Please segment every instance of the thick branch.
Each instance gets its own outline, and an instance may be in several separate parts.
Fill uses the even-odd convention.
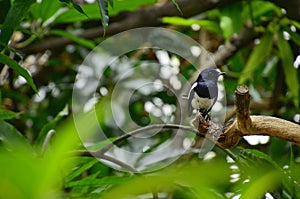
[[[168,16],[182,16],[174,4],[171,1],[160,6],[155,5],[144,8],[128,14],[123,20],[109,24],[106,35],[112,35],[131,29],[140,27],[159,26],[161,25],[161,18]],[[202,13],[206,11],[217,7],[229,5],[231,3],[236,2],[232,0],[217,0],[219,1],[211,0],[202,1],[192,0],[176,0],[182,11],[184,17],[190,17]],[[27,54],[45,51],[45,50],[50,49],[52,50],[61,48],[73,42],[67,38],[56,37],[50,38],[41,43],[31,45],[20,50]],[[102,37],[104,33],[103,28],[93,28],[77,34],[77,36],[87,39]]]
[[[218,145],[225,148],[230,148],[236,146],[240,140],[243,136],[256,135],[266,135],[279,138],[293,143],[300,146],[300,125],[291,122],[286,120],[274,117],[268,116],[249,116],[250,97],[248,89],[246,86],[241,86],[236,89],[236,119],[231,121],[223,128],[223,132],[220,136],[216,143]],[[204,120],[199,120],[198,131],[202,134],[206,132],[211,128],[209,123]]]

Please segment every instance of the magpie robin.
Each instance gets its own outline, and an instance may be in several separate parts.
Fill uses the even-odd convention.
[[[204,69],[199,75],[197,79],[193,84],[190,90],[187,99],[188,97],[189,105],[189,113],[191,116],[193,109],[194,109],[198,110],[205,119],[209,119],[208,113],[210,112],[218,97],[218,87],[217,85],[218,77],[225,74],[225,72],[219,72],[218,70],[209,68],[208,69]]]

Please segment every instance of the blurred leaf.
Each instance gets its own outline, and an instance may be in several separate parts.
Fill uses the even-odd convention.
[[[254,71],[265,61],[269,54],[272,48],[273,34],[266,32],[262,38],[260,39],[260,43],[256,46],[254,48],[242,72],[238,82],[240,84],[242,84],[252,76]]]
[[[42,2],[36,3],[32,6],[30,10],[35,19],[39,19],[41,20],[43,24],[51,18],[53,18],[59,11],[61,7],[62,9],[62,3],[57,0],[53,1],[54,0],[43,0]],[[51,22],[53,21],[51,20],[50,20]],[[49,23],[48,21],[47,24]]]
[[[288,170],[291,171],[287,173],[286,176],[287,181],[289,181],[288,188],[291,188],[291,191],[290,191],[294,199],[295,198],[299,198],[300,196],[300,187],[298,184],[300,181],[300,172],[299,174],[300,167],[300,163],[295,161],[294,152],[294,148],[292,144],[290,147],[290,162]]]
[[[114,7],[114,0],[108,0],[110,6],[113,7]]]
[[[75,35],[63,30],[52,30],[48,33],[52,34],[65,37],[77,43],[82,46],[86,47],[90,49],[94,49],[95,47],[95,46],[94,42],[75,36]]]
[[[241,148],[240,150],[241,157],[248,160],[253,160],[253,163],[256,164],[260,164],[260,162],[264,163],[262,162],[268,163],[274,167],[275,168],[279,170],[281,170],[280,166],[268,155],[260,151],[252,149],[245,149]],[[252,166],[256,166],[254,165],[249,165]]]
[[[221,16],[224,16],[225,16],[231,19],[227,22],[222,20],[226,20],[225,18],[223,19],[221,18],[221,24],[223,23],[224,27],[221,26],[225,35],[227,35],[225,38],[229,39],[233,33],[237,33],[240,32],[244,22],[243,20],[242,13],[243,8],[242,4],[238,3],[234,4],[232,4],[221,9],[220,11]],[[231,22],[234,21],[234,23]]]
[[[15,127],[8,123],[3,121],[0,121],[0,143],[2,143],[5,147],[6,148],[10,150],[20,149],[20,147],[22,147],[21,149],[25,151],[30,151],[31,149],[31,147],[25,138]]]
[[[37,144],[41,147],[47,134],[50,130],[55,128],[63,118],[69,114],[68,111],[68,106],[66,105],[63,110],[59,112],[55,118],[50,122],[48,123],[44,126],[43,127],[40,132],[37,139]]]
[[[300,35],[295,32],[293,32],[289,30],[288,31],[289,35],[290,33],[291,39],[291,40],[295,42],[299,47],[300,45]]]
[[[279,52],[283,67],[285,76],[285,80],[288,88],[291,93],[295,107],[299,108],[299,84],[298,80],[297,71],[293,66],[293,62],[294,58],[291,48],[288,42],[284,39],[282,34],[280,32],[278,35],[278,46]]]
[[[1,29],[0,46],[0,53],[8,43],[15,29],[16,29],[23,18],[32,4],[36,2],[35,0],[15,0],[9,10],[4,21],[3,25]]]
[[[223,35],[227,41],[230,38],[233,33],[233,21],[230,17],[222,15],[220,19],[220,26],[223,32]]]
[[[0,121],[2,120],[11,119],[16,117],[18,113],[13,112],[8,110],[0,109]]]
[[[7,65],[20,75],[25,78],[27,82],[32,88],[36,93],[37,91],[37,89],[35,84],[34,83],[32,78],[26,69],[25,69],[21,66],[14,60],[13,60],[9,57],[5,55],[1,54],[0,55],[0,63],[2,63]]]
[[[264,168],[260,168],[265,171],[260,176],[256,176],[256,177],[250,180],[249,184],[246,185],[248,186],[243,186],[241,195],[240,199],[261,198],[265,195],[266,192],[271,191],[275,189],[280,186],[281,178],[281,173],[276,170],[265,170]]]
[[[215,33],[220,34],[222,31],[217,23],[211,20],[201,20],[187,19],[179,17],[163,17],[162,20],[163,23],[166,23],[174,25],[189,26],[196,24],[200,26],[200,27],[208,30]]]
[[[0,6],[2,10],[0,13],[0,24],[1,24],[3,23],[8,12],[11,6],[11,1],[5,0],[0,0]]]
[[[93,3],[95,4],[86,4],[81,6],[82,10],[89,16],[87,17],[79,13],[73,9],[68,10],[60,15],[55,19],[53,23],[55,24],[60,23],[69,23],[82,21],[91,20],[97,20],[101,18],[99,14],[99,9],[98,4]],[[109,7],[109,14],[110,16],[114,16],[120,13],[120,12],[129,11],[134,11],[142,6],[145,6],[150,4],[154,4],[157,0],[142,0],[144,1],[136,0],[133,0],[129,1],[115,1],[113,7],[113,9]]]
[[[88,146],[85,148],[89,151],[97,151],[101,150],[101,149],[115,140],[119,138],[120,137],[116,137],[112,138],[107,138],[106,140],[102,141],[90,146]]]
[[[151,173],[151,175],[135,177],[119,186],[109,191],[104,195],[103,195],[102,199],[120,198],[124,198],[127,196],[132,196],[149,193],[154,190],[160,191],[161,190],[174,190],[177,186],[177,184],[182,184],[183,186],[194,187],[208,187],[216,191],[221,188],[223,184],[228,182],[230,173],[228,166],[225,162],[217,161],[211,161],[209,162],[205,162],[190,164],[183,165],[170,167],[158,172]],[[198,194],[205,196],[206,194],[202,192]],[[200,197],[205,198],[207,197]]]
[[[102,24],[104,30],[104,34],[105,33],[108,26],[109,19],[108,12],[108,0],[96,0],[98,4],[100,11],[101,18]]]
[[[58,138],[54,143],[51,152],[46,152],[43,157],[35,155],[31,150],[23,150],[30,146],[14,127],[2,121],[0,123],[0,137],[3,143],[10,145],[13,150],[8,151],[0,150],[0,167],[1,175],[0,182],[1,186],[0,193],[0,198],[8,198],[21,199],[29,198],[33,199],[46,198],[58,198],[61,184],[63,178],[66,170],[68,170],[72,164],[71,158],[67,158],[66,154],[73,147],[77,140],[74,136],[73,132],[76,132],[73,123],[67,122],[57,133]]]
[[[71,182],[66,185],[67,188],[79,186],[91,186],[96,187],[106,185],[118,184],[122,184],[126,183],[130,180],[134,178],[134,177],[115,176],[108,176],[110,177],[106,177],[99,179],[88,178],[81,180]]]
[[[43,183],[46,181],[41,182],[42,177],[43,173],[42,174],[44,164],[36,158],[31,154],[26,151],[20,150],[16,152],[11,151],[7,152],[0,150],[0,167],[1,175],[0,182],[1,186],[0,193],[0,198],[6,198],[23,199],[27,198],[38,199],[37,194],[40,190],[38,188],[39,184]],[[19,147],[23,148],[22,144],[14,141],[14,144],[21,144]]]
[[[74,171],[64,179],[66,180],[64,181],[69,182],[77,177],[85,171],[89,169],[94,165],[100,161],[95,158],[92,159],[88,159],[91,160],[87,162]]]
[[[279,16],[281,15],[281,11],[279,7],[277,7],[274,3],[266,1],[251,1],[251,4],[253,12],[253,18],[257,21],[259,21],[267,17],[274,17],[274,12]],[[248,15],[249,17],[249,10],[248,6],[245,10],[245,15]]]

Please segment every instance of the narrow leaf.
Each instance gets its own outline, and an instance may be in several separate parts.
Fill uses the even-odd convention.
[[[88,17],[86,13],[85,13],[81,7],[81,6],[78,5],[72,2],[72,4],[73,8],[74,8],[79,12],[82,14],[83,14]]]
[[[104,33],[105,33],[108,26],[109,19],[108,12],[108,0],[97,0],[98,5],[100,10],[101,20],[104,31]]]
[[[174,25],[189,26],[196,24],[200,26],[200,27],[208,30],[215,33],[220,34],[222,33],[222,31],[220,27],[216,22],[209,20],[201,20],[187,19],[179,17],[164,17],[162,20],[163,23],[166,23]]]
[[[17,113],[13,112],[8,110],[0,109],[0,121],[3,120],[11,119],[16,117],[17,115]]]
[[[0,6],[2,10],[0,13],[0,24],[4,24],[3,23],[8,12],[11,6],[11,2],[6,0],[7,1],[3,0],[0,0]]]
[[[80,6],[73,2],[73,0],[58,0],[65,3],[71,7],[75,9],[80,13],[83,14],[88,17],[81,7],[82,6]]]
[[[30,145],[27,141],[26,139],[15,127],[8,123],[3,121],[0,121],[0,130],[1,128],[0,135],[0,141],[5,147],[6,148],[10,150],[21,149],[23,149],[23,151],[28,151],[29,153],[32,149]]]
[[[279,52],[283,67],[285,76],[285,80],[288,88],[291,93],[295,107],[299,108],[299,84],[297,75],[297,71],[293,66],[293,59],[294,59],[292,51],[290,46],[288,42],[284,39],[282,34],[278,34],[278,46]]]
[[[48,123],[44,126],[43,127],[40,132],[37,139],[37,144],[38,142],[39,146],[42,146],[42,144],[48,132],[52,129],[54,129],[63,118],[68,115],[68,106],[66,105],[62,111],[60,111],[52,121]]]
[[[52,30],[51,29],[50,34],[52,34],[65,37],[79,44],[80,45],[81,45],[90,49],[96,48],[95,47],[95,46],[94,42],[78,37],[66,31],[62,30]]]
[[[23,18],[32,4],[36,2],[35,0],[14,0],[13,3],[12,7],[10,8],[4,21],[3,25],[1,29],[0,44],[0,51],[2,51],[7,44],[11,37],[15,29],[16,29]]]
[[[115,176],[109,176],[111,177],[106,177],[99,179],[89,179],[89,178],[77,181],[75,181],[71,182],[66,185],[67,188],[79,186],[94,186],[96,187],[105,185],[120,184],[125,184],[130,180],[134,179],[134,177],[127,177],[121,176],[123,177]]]
[[[114,1],[112,0],[108,0],[109,4],[113,9],[114,6]]]
[[[20,75],[25,78],[27,82],[32,88],[36,93],[37,91],[37,89],[35,84],[34,83],[32,78],[26,69],[25,69],[21,66],[14,60],[13,60],[9,57],[5,55],[1,54],[0,55],[0,62],[7,65],[15,71]]]
[[[265,33],[263,37],[261,38],[260,43],[256,46],[254,48],[243,70],[238,82],[240,84],[242,84],[252,76],[254,72],[266,59],[271,51],[273,38],[273,34],[269,33]]]
[[[84,164],[79,168],[77,169],[69,175],[66,177],[65,181],[68,182],[69,182],[79,176],[80,174],[89,169],[94,165],[100,161],[97,159],[93,159]]]

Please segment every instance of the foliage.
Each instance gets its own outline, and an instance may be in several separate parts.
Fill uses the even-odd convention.
[[[136,0],[98,0],[93,3],[69,0],[15,0],[13,1],[0,1],[0,58],[1,68],[0,81],[1,85],[0,96],[1,105],[0,114],[0,198],[182,198],[261,198],[268,194],[276,198],[300,198],[299,148],[283,140],[272,138],[266,143],[251,146],[246,139],[241,142],[239,148],[224,150],[216,147],[201,158],[197,146],[204,139],[194,136],[189,117],[182,121],[182,143],[190,143],[188,147],[174,147],[158,155],[154,153],[169,145],[175,144],[171,141],[176,135],[174,124],[178,124],[179,101],[177,95],[160,86],[163,82],[179,94],[186,83],[183,79],[191,79],[196,72],[193,64],[178,55],[159,49],[134,50],[110,62],[114,57],[95,47],[101,42],[108,38],[110,25],[122,25],[117,22],[129,13],[142,12],[145,7],[151,6],[159,8],[157,1],[151,0],[142,1]],[[221,69],[227,72],[224,82],[228,108],[233,107],[233,93],[238,84],[248,84],[252,97],[253,113],[271,115],[299,123],[300,111],[299,107],[300,79],[299,65],[300,23],[286,16],[279,6],[268,1],[238,1],[229,5],[211,8],[191,18],[184,17],[186,13],[177,0],[170,1],[178,12],[178,16],[162,16],[161,21],[163,27],[171,27],[196,40],[203,37],[212,43],[208,50],[215,51],[229,43],[250,24],[254,27],[255,39],[235,52]],[[80,78],[79,66],[92,49],[96,49],[92,61],[84,63],[102,67],[101,81],[97,82],[95,95],[88,97],[87,114],[71,115],[76,112],[76,104],[72,106],[74,82]],[[69,39],[73,42],[63,48],[29,53],[31,49],[45,45],[52,37]],[[86,36],[91,30],[101,25],[104,34],[92,37]],[[172,39],[171,35],[152,35],[159,44]],[[100,127],[107,139],[88,136]],[[83,73],[89,82],[97,73],[86,68]],[[152,131],[162,126],[152,125],[172,123],[168,128],[161,128],[156,134]],[[110,146],[111,141],[122,149],[133,153],[126,153]],[[136,89],[137,85],[145,85],[155,83],[153,87]],[[97,155],[100,161],[86,151],[86,147]],[[114,47],[121,51],[123,46],[116,42]],[[83,130],[86,134],[77,134],[77,130]],[[111,158],[103,154],[98,154],[104,150]],[[82,143],[85,139],[91,140],[88,144]],[[155,78],[149,74],[162,74]],[[91,119],[96,114],[97,121]]]

